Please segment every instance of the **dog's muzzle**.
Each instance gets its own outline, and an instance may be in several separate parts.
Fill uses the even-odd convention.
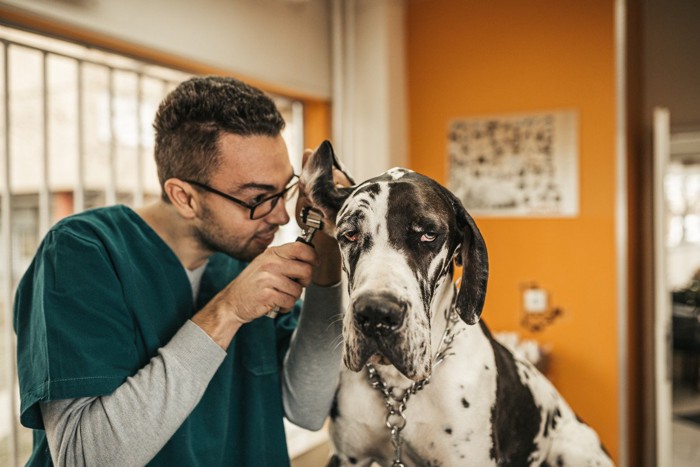
[[[394,293],[383,290],[363,292],[352,300],[350,320],[345,323],[350,326],[343,331],[346,342],[344,357],[345,364],[351,371],[360,371],[368,361],[382,365],[392,365],[409,379],[417,380],[426,377],[430,371],[430,342],[429,327],[417,326],[411,317],[412,309],[410,301],[401,299]],[[426,332],[419,332],[422,328]]]
[[[399,300],[392,294],[384,292],[374,292],[363,294],[354,301],[353,306],[354,325],[356,329],[366,337],[371,338],[385,338],[397,332],[402,328],[408,308],[408,304],[404,301]]]

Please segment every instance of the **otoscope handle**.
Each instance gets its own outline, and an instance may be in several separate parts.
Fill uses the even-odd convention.
[[[304,243],[313,246],[311,242],[315,233],[318,229],[313,227],[309,227],[303,231],[302,235],[297,237],[296,241]],[[274,319],[278,315],[279,311],[279,307],[276,308],[268,312],[265,316]]]

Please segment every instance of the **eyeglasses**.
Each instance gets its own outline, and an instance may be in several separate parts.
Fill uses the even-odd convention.
[[[211,193],[218,195],[245,208],[249,209],[250,213],[250,219],[253,220],[261,219],[271,213],[278,203],[280,199],[290,200],[298,190],[298,175],[294,174],[290,182],[281,192],[265,197],[258,201],[252,204],[245,202],[200,182],[189,180],[182,180],[185,182],[200,188]]]

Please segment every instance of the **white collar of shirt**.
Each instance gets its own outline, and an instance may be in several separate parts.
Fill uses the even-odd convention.
[[[200,289],[201,279],[204,271],[208,263],[208,259],[207,261],[197,268],[192,270],[185,268],[187,275],[191,285],[193,297],[193,300],[196,304],[197,297]]]

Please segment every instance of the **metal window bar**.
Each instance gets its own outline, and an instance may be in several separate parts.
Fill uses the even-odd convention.
[[[143,187],[145,182],[144,178],[143,161],[145,157],[145,150],[143,130],[143,116],[141,111],[143,103],[143,73],[137,73],[137,90],[136,113],[137,137],[137,150],[136,180],[133,197],[133,201],[136,206],[140,206],[144,204],[144,191]]]
[[[294,125],[292,129],[293,130],[292,143],[293,147],[289,148],[293,153],[291,154],[302,155],[305,149],[304,144],[304,130],[303,125]],[[291,113],[293,122],[299,122],[303,121],[304,115],[304,106],[302,102],[298,101],[291,102]],[[301,173],[301,159],[298,159],[298,165],[294,168],[299,171],[296,173]]]
[[[4,253],[3,297],[5,330],[4,335],[5,339],[5,354],[7,362],[7,372],[6,383],[9,392],[8,403],[8,417],[10,421],[9,433],[10,439],[8,445],[8,458],[12,465],[18,465],[18,443],[17,428],[14,418],[17,411],[13,389],[16,385],[16,376],[14,357],[14,334],[12,328],[12,306],[11,308],[13,289],[12,264],[12,247],[11,228],[12,222],[10,172],[11,167],[10,160],[10,135],[11,123],[10,119],[9,56],[9,44],[3,44],[4,106],[4,126],[5,142],[3,154],[4,180],[2,191],[2,242]]]
[[[42,58],[42,77],[41,81],[42,93],[42,112],[43,150],[41,164],[42,182],[39,189],[39,236],[43,237],[50,227],[51,212],[50,205],[49,176],[49,144],[50,146],[49,135],[50,130],[49,126],[50,112],[48,81],[48,53],[43,51]]]
[[[110,139],[108,158],[108,179],[107,188],[105,194],[105,205],[115,205],[117,200],[116,175],[117,130],[115,126],[116,116],[115,102],[116,96],[115,70],[111,67],[108,67],[108,98],[109,132],[109,141]]]
[[[77,87],[76,91],[77,101],[77,120],[76,128],[78,147],[78,151],[76,163],[76,173],[74,190],[73,195],[73,212],[82,212],[85,208],[85,189],[84,187],[85,173],[84,165],[86,149],[85,149],[84,126],[84,100],[83,96],[84,82],[84,61],[77,60]]]

